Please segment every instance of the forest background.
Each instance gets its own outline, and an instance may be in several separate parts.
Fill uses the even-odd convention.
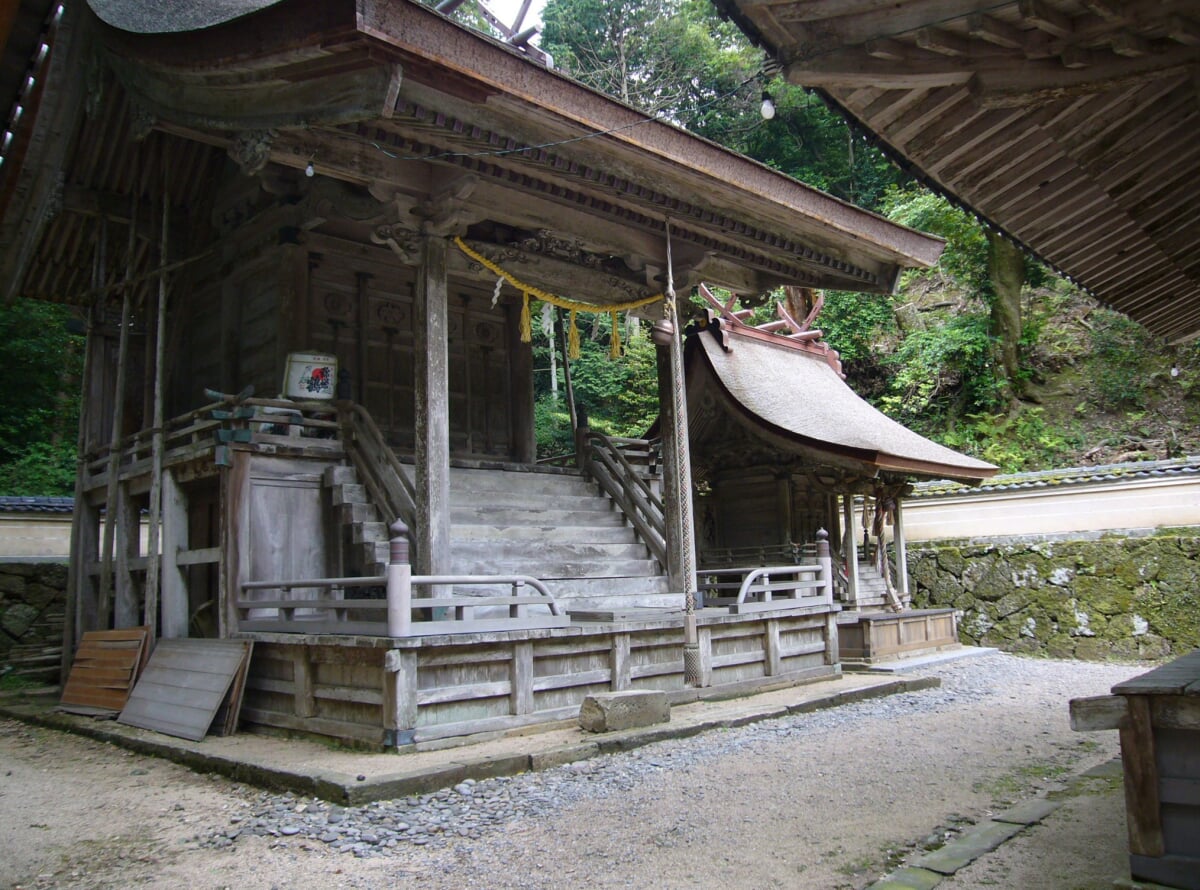
[[[828,292],[817,325],[842,358],[849,385],[886,414],[936,441],[994,463],[1009,472],[1200,454],[1200,344],[1169,347],[1124,316],[1108,310],[957,206],[917,182],[811,92],[786,84],[732,24],[721,19],[707,0],[547,0],[541,44],[557,68],[604,92],[840,198],[909,226],[946,237],[947,248],[935,269],[907,273],[894,296]],[[0,387],[0,495],[63,495],[73,491],[83,348],[82,325],[70,308],[19,300],[0,306],[0,343],[5,344],[8,386]],[[584,326],[582,355],[571,364],[575,395],[594,427],[615,435],[641,435],[658,413],[654,348],[637,319],[622,319],[624,351],[619,359],[608,358],[609,318],[602,312]],[[559,358],[553,357],[549,327],[535,344],[539,454],[569,452],[571,436]],[[770,317],[777,295],[746,295],[744,302]],[[455,13],[463,22],[488,30],[472,3]],[[761,105],[769,96],[775,115],[765,120]]]

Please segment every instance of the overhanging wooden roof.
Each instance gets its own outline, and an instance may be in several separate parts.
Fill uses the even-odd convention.
[[[1200,336],[1200,80],[1200,2],[1189,0],[715,0],[747,33],[777,56],[789,81],[819,89],[933,185],[949,192],[1105,302],[1172,342]]]
[[[72,7],[74,32],[87,34],[117,78],[101,95],[84,96],[85,65],[72,65],[48,85],[62,121],[73,101],[79,128],[59,143],[63,158],[57,215],[30,211],[54,199],[43,175],[38,189],[31,168],[14,190],[24,198],[24,215],[9,213],[0,232],[4,291],[52,299],[85,292],[95,274],[87,245],[96,243],[96,219],[128,217],[128,196],[142,173],[131,138],[148,131],[174,141],[165,148],[180,167],[171,177],[172,219],[199,223],[206,189],[228,154],[250,172],[266,168],[292,174],[290,187],[302,197],[309,186],[301,173],[311,161],[317,181],[340,183],[377,215],[389,208],[397,224],[466,232],[473,245],[509,250],[540,232],[568,238],[548,260],[523,269],[532,284],[554,290],[555,276],[539,281],[546,269],[624,264],[622,272],[648,288],[664,277],[666,228],[671,225],[677,287],[700,277],[748,294],[786,283],[888,293],[903,268],[936,262],[941,240],[905,229],[595,92],[411,0],[199,0],[191,4],[164,4],[147,0],[91,0],[89,8]],[[616,286],[605,291],[614,303],[630,298]],[[81,114],[85,97],[91,100],[91,115]]]
[[[927,479],[942,478],[977,482],[998,472],[995,466],[961,454],[925,438],[884,415],[852,391],[836,370],[836,362],[805,344],[791,341],[786,337],[718,322],[719,327],[699,332],[688,340],[687,365],[688,397],[693,449],[705,440],[719,443],[730,438],[729,424],[711,410],[714,402],[722,403],[725,415],[736,417],[745,433],[770,444],[777,452],[815,456],[831,463],[867,471]]]

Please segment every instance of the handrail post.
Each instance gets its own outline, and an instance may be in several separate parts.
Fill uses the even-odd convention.
[[[822,528],[816,532],[817,544],[817,559],[821,569],[822,590],[826,602],[832,603],[834,595],[834,581],[832,565],[832,559],[829,542],[829,532]]]
[[[408,529],[402,520],[398,519],[391,527],[390,558],[386,576],[387,614],[387,632],[390,637],[408,637],[411,632],[412,598],[411,567],[409,561],[409,550]]]
[[[588,417],[585,409],[579,407],[577,411],[577,424],[574,430],[577,466],[587,475],[591,475],[590,440],[590,426]]]

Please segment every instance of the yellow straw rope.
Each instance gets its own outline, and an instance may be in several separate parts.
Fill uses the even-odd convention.
[[[565,299],[541,290],[524,282],[469,247],[461,237],[455,237],[454,243],[465,255],[493,273],[503,278],[523,293],[523,305],[520,322],[522,342],[532,342],[530,299],[534,298],[563,309],[569,310],[571,314],[569,357],[578,358],[579,335],[575,323],[575,313],[579,311],[590,312],[609,311],[612,322],[610,353],[614,358],[620,355],[620,337],[617,322],[617,313],[643,307],[664,299],[661,294],[626,303],[603,306]]]

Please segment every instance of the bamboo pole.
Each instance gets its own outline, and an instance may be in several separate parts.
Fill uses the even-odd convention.
[[[145,623],[148,627],[151,641],[155,640],[158,616],[160,557],[160,530],[161,516],[164,436],[163,431],[164,415],[164,364],[168,290],[166,272],[159,275],[155,343],[151,485],[150,490],[147,566],[145,590]],[[166,266],[169,244],[169,200],[166,143],[164,138],[160,155],[162,164],[162,195],[160,257],[160,266]]]
[[[108,615],[112,600],[113,555],[119,470],[120,447],[124,420],[124,401],[131,318],[132,288],[127,286],[123,292],[121,325],[120,329],[112,427],[107,472],[107,485],[105,503],[105,517],[102,547],[98,618],[102,630],[109,627]],[[132,279],[136,244],[137,210],[137,189],[130,195],[132,204],[125,274],[126,284]]]

